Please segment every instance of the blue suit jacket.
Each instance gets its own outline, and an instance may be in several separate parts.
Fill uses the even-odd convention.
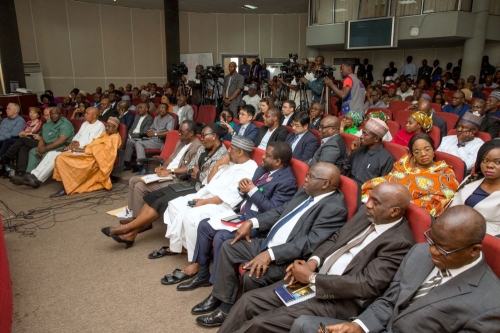
[[[259,128],[254,124],[253,123],[249,123],[246,128],[243,136],[248,138],[249,139],[253,142],[254,142],[259,132]],[[235,125],[234,130],[236,133],[236,135],[239,131],[241,127],[241,123],[240,125],[239,123]]]
[[[302,161],[306,163],[311,159],[318,148],[319,144],[318,139],[310,131],[306,131],[300,139],[296,145],[292,156],[294,158]],[[291,146],[293,140],[295,136],[294,132],[287,135],[286,142]]]
[[[266,182],[258,187],[263,189],[256,191],[252,196],[242,195],[243,200],[247,200],[245,212],[245,217],[247,220],[256,216],[264,212],[280,206],[289,201],[294,196],[297,191],[297,183],[290,165],[279,169],[272,174],[269,182]],[[261,165],[256,170],[252,179],[254,183],[266,173],[266,172]],[[251,209],[253,203],[258,208],[258,212]]]

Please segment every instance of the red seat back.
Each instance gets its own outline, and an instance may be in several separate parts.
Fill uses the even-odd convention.
[[[304,183],[306,175],[309,171],[309,166],[305,163],[297,159],[293,158],[292,159],[290,164],[292,168],[292,170],[297,181],[298,187],[300,189]]]
[[[309,130],[318,140],[319,147],[321,144],[321,138],[319,134],[319,130],[313,129],[309,129]]]
[[[475,134],[475,137],[477,137],[481,139],[485,142],[489,141],[492,139],[490,134],[486,132],[477,131]],[[447,135],[456,135],[456,129],[452,129],[448,131]]]
[[[401,110],[405,110],[407,108],[411,105],[411,102],[405,101],[395,101],[391,103],[390,104],[388,108],[393,112],[391,113],[395,116],[397,112]]]
[[[348,149],[350,149],[352,142],[357,141],[360,139],[356,136],[351,134],[345,133],[340,133]]]
[[[405,128],[407,121],[408,117],[413,113],[417,111],[409,110],[400,110],[395,116],[394,120],[399,124],[401,128]]]
[[[290,126],[284,126],[284,127],[289,133],[293,133],[293,128]]]
[[[430,96],[431,100],[432,100],[433,97],[435,92],[434,90],[423,90],[423,94],[426,94]]]
[[[352,218],[357,211],[359,207],[361,197],[360,193],[360,189],[355,181],[345,176],[341,176],[340,184],[338,189],[343,193],[346,205],[348,215],[346,220],[348,221]]]
[[[174,118],[174,129],[178,130],[180,123],[179,125],[178,115],[172,112],[167,113]]]
[[[265,125],[264,124],[264,123],[257,121],[253,121],[251,122],[259,128],[260,128]]]
[[[64,116],[68,119],[70,119],[71,118],[73,114],[76,109],[77,108],[70,108],[66,110],[65,108],[61,107],[62,113],[63,111],[63,116]],[[65,110],[67,111],[64,111]]]
[[[427,133],[433,139],[434,143],[434,149],[437,149],[440,143],[441,137],[440,131],[439,127],[433,125],[431,131]]]
[[[159,105],[161,102],[161,97],[153,97],[155,98],[151,98],[151,100],[155,105]]]
[[[25,121],[26,122],[30,121],[31,119],[29,115],[23,115],[25,114],[21,115],[21,116]]]
[[[500,260],[497,259],[500,257],[500,239],[487,234],[484,239],[482,243],[484,256],[487,263],[496,275],[500,278]]]
[[[178,141],[179,141],[179,132],[176,130],[171,130],[173,131],[168,131],[167,135],[165,139],[165,143],[162,150],[160,154],[160,156],[163,160],[167,160],[174,151]]]
[[[157,115],[156,112],[150,111],[148,111],[149,115],[154,119]]]
[[[78,132],[85,121],[86,121],[85,118],[73,118],[75,119],[70,119],[71,124],[73,125],[75,135]]]
[[[227,149],[229,149],[231,145],[231,141],[227,140],[224,140],[222,141],[224,145],[226,148]]]
[[[330,114],[336,116],[337,116],[339,112],[338,109],[337,105],[331,105],[331,107]]]
[[[139,98],[133,98],[132,103],[132,105],[136,106],[140,104],[141,103],[141,99]]]
[[[444,152],[436,151],[434,152],[435,156],[435,160],[437,161],[444,160],[447,164],[453,168],[457,181],[460,183],[462,182],[465,176],[466,170],[466,166],[464,161],[458,157],[455,156]]]
[[[254,147],[250,156],[252,160],[253,160],[259,165],[263,164],[262,163],[262,159],[265,154],[265,150],[257,148]]]
[[[212,105],[201,105],[198,111],[197,116],[194,121],[205,124],[210,124],[214,122],[216,117],[216,107]]]
[[[431,217],[429,213],[425,210],[411,203],[410,204],[406,211],[404,215],[409,222],[410,227],[414,236],[415,242],[419,243],[426,242],[426,240],[423,233],[431,227]]]
[[[399,124],[399,123],[395,122],[397,121],[390,120],[387,122],[388,128],[389,126],[389,131],[392,136],[392,137],[396,136],[396,135],[400,129],[401,128]]]
[[[367,116],[371,113],[373,112],[380,111],[384,112],[388,117],[389,119],[393,119],[393,114],[392,110],[387,108],[388,109],[380,108],[368,108],[366,111],[365,115]]]
[[[490,92],[488,91],[483,90],[483,94],[486,101],[487,100],[490,94]]]
[[[403,156],[408,153],[408,148],[399,144],[391,142],[387,142],[383,141],[382,144],[385,149],[391,153],[396,160],[398,160]]]
[[[448,132],[450,129],[454,129],[455,126],[460,117],[457,115],[452,113],[442,112],[436,115],[446,121]]]
[[[437,112],[442,112],[442,108],[441,104],[435,103],[431,103],[431,107]]]
[[[190,105],[193,109],[194,113],[193,114],[193,120],[195,120],[195,122],[198,117],[198,107],[195,105]]]

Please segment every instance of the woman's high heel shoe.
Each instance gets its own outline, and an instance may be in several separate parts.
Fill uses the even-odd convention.
[[[102,233],[106,235],[107,237],[111,237],[110,227],[106,227],[101,229]]]
[[[124,243],[126,245],[125,249],[127,249],[131,247],[134,243],[135,240],[129,241],[125,240],[121,238],[117,235],[113,234],[111,234],[111,238],[117,242],[120,243]]]

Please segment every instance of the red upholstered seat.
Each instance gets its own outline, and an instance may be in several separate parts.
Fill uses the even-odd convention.
[[[261,165],[262,163],[262,159],[265,154],[265,150],[264,150],[257,148],[254,147],[251,154],[251,159],[255,161],[258,165]]]
[[[466,168],[465,162],[461,159],[460,158],[450,154],[443,152],[435,151],[435,160],[437,161],[444,160],[447,164],[453,168],[457,181],[460,183],[462,182],[465,176]]]
[[[442,112],[442,106],[440,104],[436,103],[431,103],[431,107],[437,112]]]
[[[309,129],[309,130],[318,140],[318,144],[321,145],[321,138],[319,134],[319,130],[313,129]]]
[[[167,113],[174,118],[174,129],[177,130],[179,129],[179,124],[178,115],[172,112],[169,112],[171,113]]]
[[[457,115],[452,113],[442,112],[436,115],[446,121],[448,131],[449,131],[454,128],[460,117]]]
[[[168,132],[166,138],[164,146],[162,150],[161,151],[159,156],[154,156],[155,158],[159,158],[163,159],[163,161],[167,160],[174,151],[176,145],[179,140],[179,133],[177,130],[173,130]],[[148,154],[148,150],[146,148],[146,154]]]
[[[417,111],[411,110],[400,110],[395,116],[394,120],[399,124],[401,128],[405,128],[407,121],[408,117],[413,113]]]
[[[227,140],[223,140],[222,142],[226,148],[227,149],[229,149],[231,145],[231,141]]]
[[[482,243],[484,256],[487,263],[496,275],[500,278],[500,259],[499,261],[500,253],[500,239],[487,234],[485,238]]]
[[[477,131],[475,134],[475,137],[477,137],[481,139],[485,142],[489,141],[492,139],[490,134],[486,132]],[[448,131],[447,135],[456,135],[456,129],[452,129]]]
[[[441,138],[440,131],[439,127],[433,125],[431,131],[427,133],[433,139],[434,143],[434,148],[437,149],[439,145]]]
[[[395,117],[397,112],[401,111],[399,110],[404,110],[410,106],[411,104],[411,102],[405,101],[395,101],[391,103],[390,104],[388,108],[392,111],[393,116]]]
[[[289,133],[293,133],[293,128],[290,126],[284,126],[284,127]]]
[[[396,122],[392,120],[390,120],[387,122],[388,128],[389,126],[389,131],[392,136],[392,137],[396,136],[401,127],[400,127],[399,123]]]
[[[195,105],[190,105],[193,109],[194,113],[193,116],[193,120],[195,120],[195,122],[198,116],[198,107]]]
[[[292,170],[297,181],[298,187],[299,188],[301,188],[304,183],[306,175],[309,171],[309,166],[305,163],[297,159],[293,158],[292,157],[291,164]]]
[[[358,209],[360,204],[361,196],[359,187],[355,181],[345,176],[341,176],[339,188],[342,193],[343,193],[347,209],[347,222],[354,216]]]
[[[356,136],[351,134],[345,133],[340,133],[348,149],[350,149],[352,142],[357,141],[360,139]]]
[[[413,204],[410,204],[406,211],[404,215],[409,222],[410,227],[412,231],[416,243],[427,242],[423,234],[423,233],[431,227],[431,217],[429,213],[425,210]]]
[[[259,128],[260,128],[265,125],[264,124],[264,123],[257,121],[253,121],[251,122]]]
[[[390,142],[384,142],[386,141],[382,142],[383,147],[388,150],[395,159],[398,160],[403,156],[408,153],[408,149],[406,147],[396,143]]]
[[[85,118],[73,118],[75,119],[70,119],[71,124],[73,125],[75,135],[78,132],[85,121],[86,121]]]
[[[197,116],[194,120],[198,123],[206,124],[210,124],[214,122],[216,117],[216,110],[215,106],[211,105],[201,105],[198,111]]]

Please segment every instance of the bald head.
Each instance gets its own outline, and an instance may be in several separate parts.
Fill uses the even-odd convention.
[[[431,114],[432,109],[431,102],[427,100],[424,98],[420,98],[417,105],[417,109],[418,111],[422,111],[429,115]]]
[[[329,115],[323,118],[322,123],[323,126],[333,126],[337,129],[340,128],[340,122],[338,117]]]
[[[320,162],[315,164],[310,168],[309,172],[309,176],[306,180],[304,187],[306,193],[313,197],[314,197],[331,192],[335,190],[339,187],[340,181],[340,171],[335,165],[331,163]]]
[[[385,182],[378,185],[372,190],[366,203],[367,213],[367,217],[370,222],[377,224],[385,224],[394,222],[400,219],[405,213],[410,203],[410,195],[408,189],[402,184],[394,182]],[[390,201],[386,199],[390,197]]]
[[[127,101],[121,101],[117,104],[117,108],[123,110],[123,111],[127,111],[129,107],[129,102]]]
[[[449,208],[437,218],[433,226],[439,227],[439,229],[448,235],[449,239],[457,243],[457,247],[477,243],[481,243],[486,233],[486,223],[484,217],[479,212],[468,206],[462,205],[457,205]]]

